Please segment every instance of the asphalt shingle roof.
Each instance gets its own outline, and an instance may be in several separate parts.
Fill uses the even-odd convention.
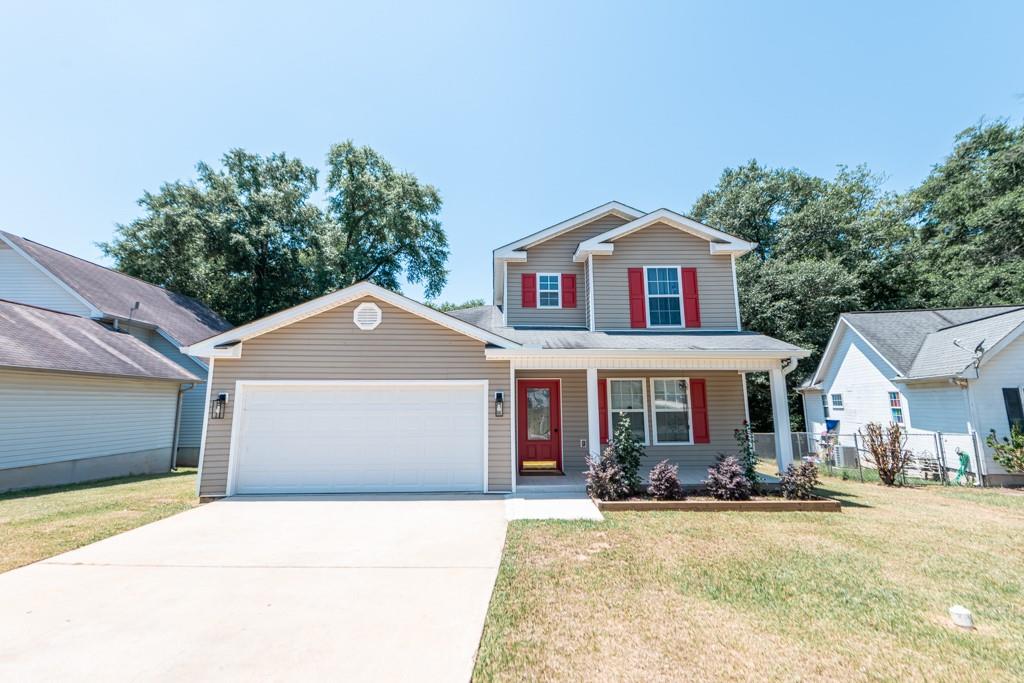
[[[452,311],[450,315],[521,344],[547,349],[595,349],[709,351],[771,351],[783,354],[803,352],[801,348],[767,336],[749,332],[707,332],[703,331],[673,332],[642,331],[630,332],[607,332],[576,329],[538,329],[503,327],[501,312],[495,305]]]
[[[217,314],[199,301],[65,253],[8,232],[2,233],[45,268],[105,314],[122,319],[133,319],[159,327],[184,346],[230,329],[231,325]],[[135,302],[141,303],[139,309],[133,312],[132,308]]]
[[[130,334],[117,332],[92,319],[11,302],[0,300],[0,367],[110,375],[195,382],[201,380]]]
[[[881,355],[894,365],[900,374],[908,378],[917,378],[954,375],[964,370],[974,359],[973,349],[983,341],[985,349],[989,349],[1024,321],[1024,306],[993,306],[972,308],[844,313],[841,317],[878,350]]]

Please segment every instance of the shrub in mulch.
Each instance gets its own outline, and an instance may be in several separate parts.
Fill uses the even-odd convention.
[[[608,447],[597,460],[590,459],[586,476],[586,489],[589,496],[604,501],[613,501],[622,499],[628,496],[631,490],[625,474],[617,459],[614,448]]]
[[[744,467],[735,456],[728,456],[720,459],[714,466],[708,468],[708,476],[703,483],[710,495],[717,500],[736,501],[750,499],[753,487],[752,483],[746,475]]]
[[[685,496],[678,478],[678,466],[670,464],[668,460],[663,460],[652,469],[649,476],[648,494],[655,500],[683,500]]]
[[[818,471],[816,465],[810,461],[803,461],[798,464],[791,463],[781,477],[780,487],[783,497],[790,500],[809,500],[815,498],[813,490],[819,483]]]

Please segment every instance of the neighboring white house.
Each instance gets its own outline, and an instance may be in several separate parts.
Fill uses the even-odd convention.
[[[807,431],[817,436],[826,430],[826,420],[837,421],[832,431],[839,434],[855,434],[869,422],[902,424],[910,434],[965,433],[984,451],[980,471],[988,484],[1024,484],[1024,475],[1008,473],[996,463],[983,441],[992,429],[1002,438],[1015,423],[1024,429],[1024,393],[1024,306],[842,313],[818,367],[801,388]]]

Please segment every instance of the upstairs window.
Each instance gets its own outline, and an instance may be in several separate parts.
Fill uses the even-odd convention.
[[[838,411],[843,410],[843,398],[842,394],[832,394],[831,397],[832,405],[832,409]]]
[[[888,392],[889,404],[891,413],[892,421],[897,424],[904,424],[904,418],[900,394],[897,392]]]
[[[561,308],[561,274],[556,273],[554,274],[537,274],[538,288],[538,308]]]
[[[828,396],[822,393],[821,399],[823,411],[823,417],[828,420],[830,416],[830,412],[828,400]]]
[[[648,323],[649,327],[668,326],[682,327],[682,301],[679,277],[679,269],[675,267],[647,267],[646,272],[646,284]]]

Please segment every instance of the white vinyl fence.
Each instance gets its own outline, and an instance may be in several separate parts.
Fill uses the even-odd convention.
[[[981,450],[976,435],[961,433],[944,433],[929,432],[907,434],[906,447],[914,456],[903,477],[907,482],[983,486],[979,457]],[[804,432],[793,432],[791,436],[794,461],[813,457],[827,473],[846,478],[857,478],[863,481],[878,479],[871,457],[865,450],[864,437],[858,434],[833,434],[831,443],[824,441],[824,435]],[[775,460],[775,444],[774,433],[754,433],[754,446],[758,457],[764,460]]]

